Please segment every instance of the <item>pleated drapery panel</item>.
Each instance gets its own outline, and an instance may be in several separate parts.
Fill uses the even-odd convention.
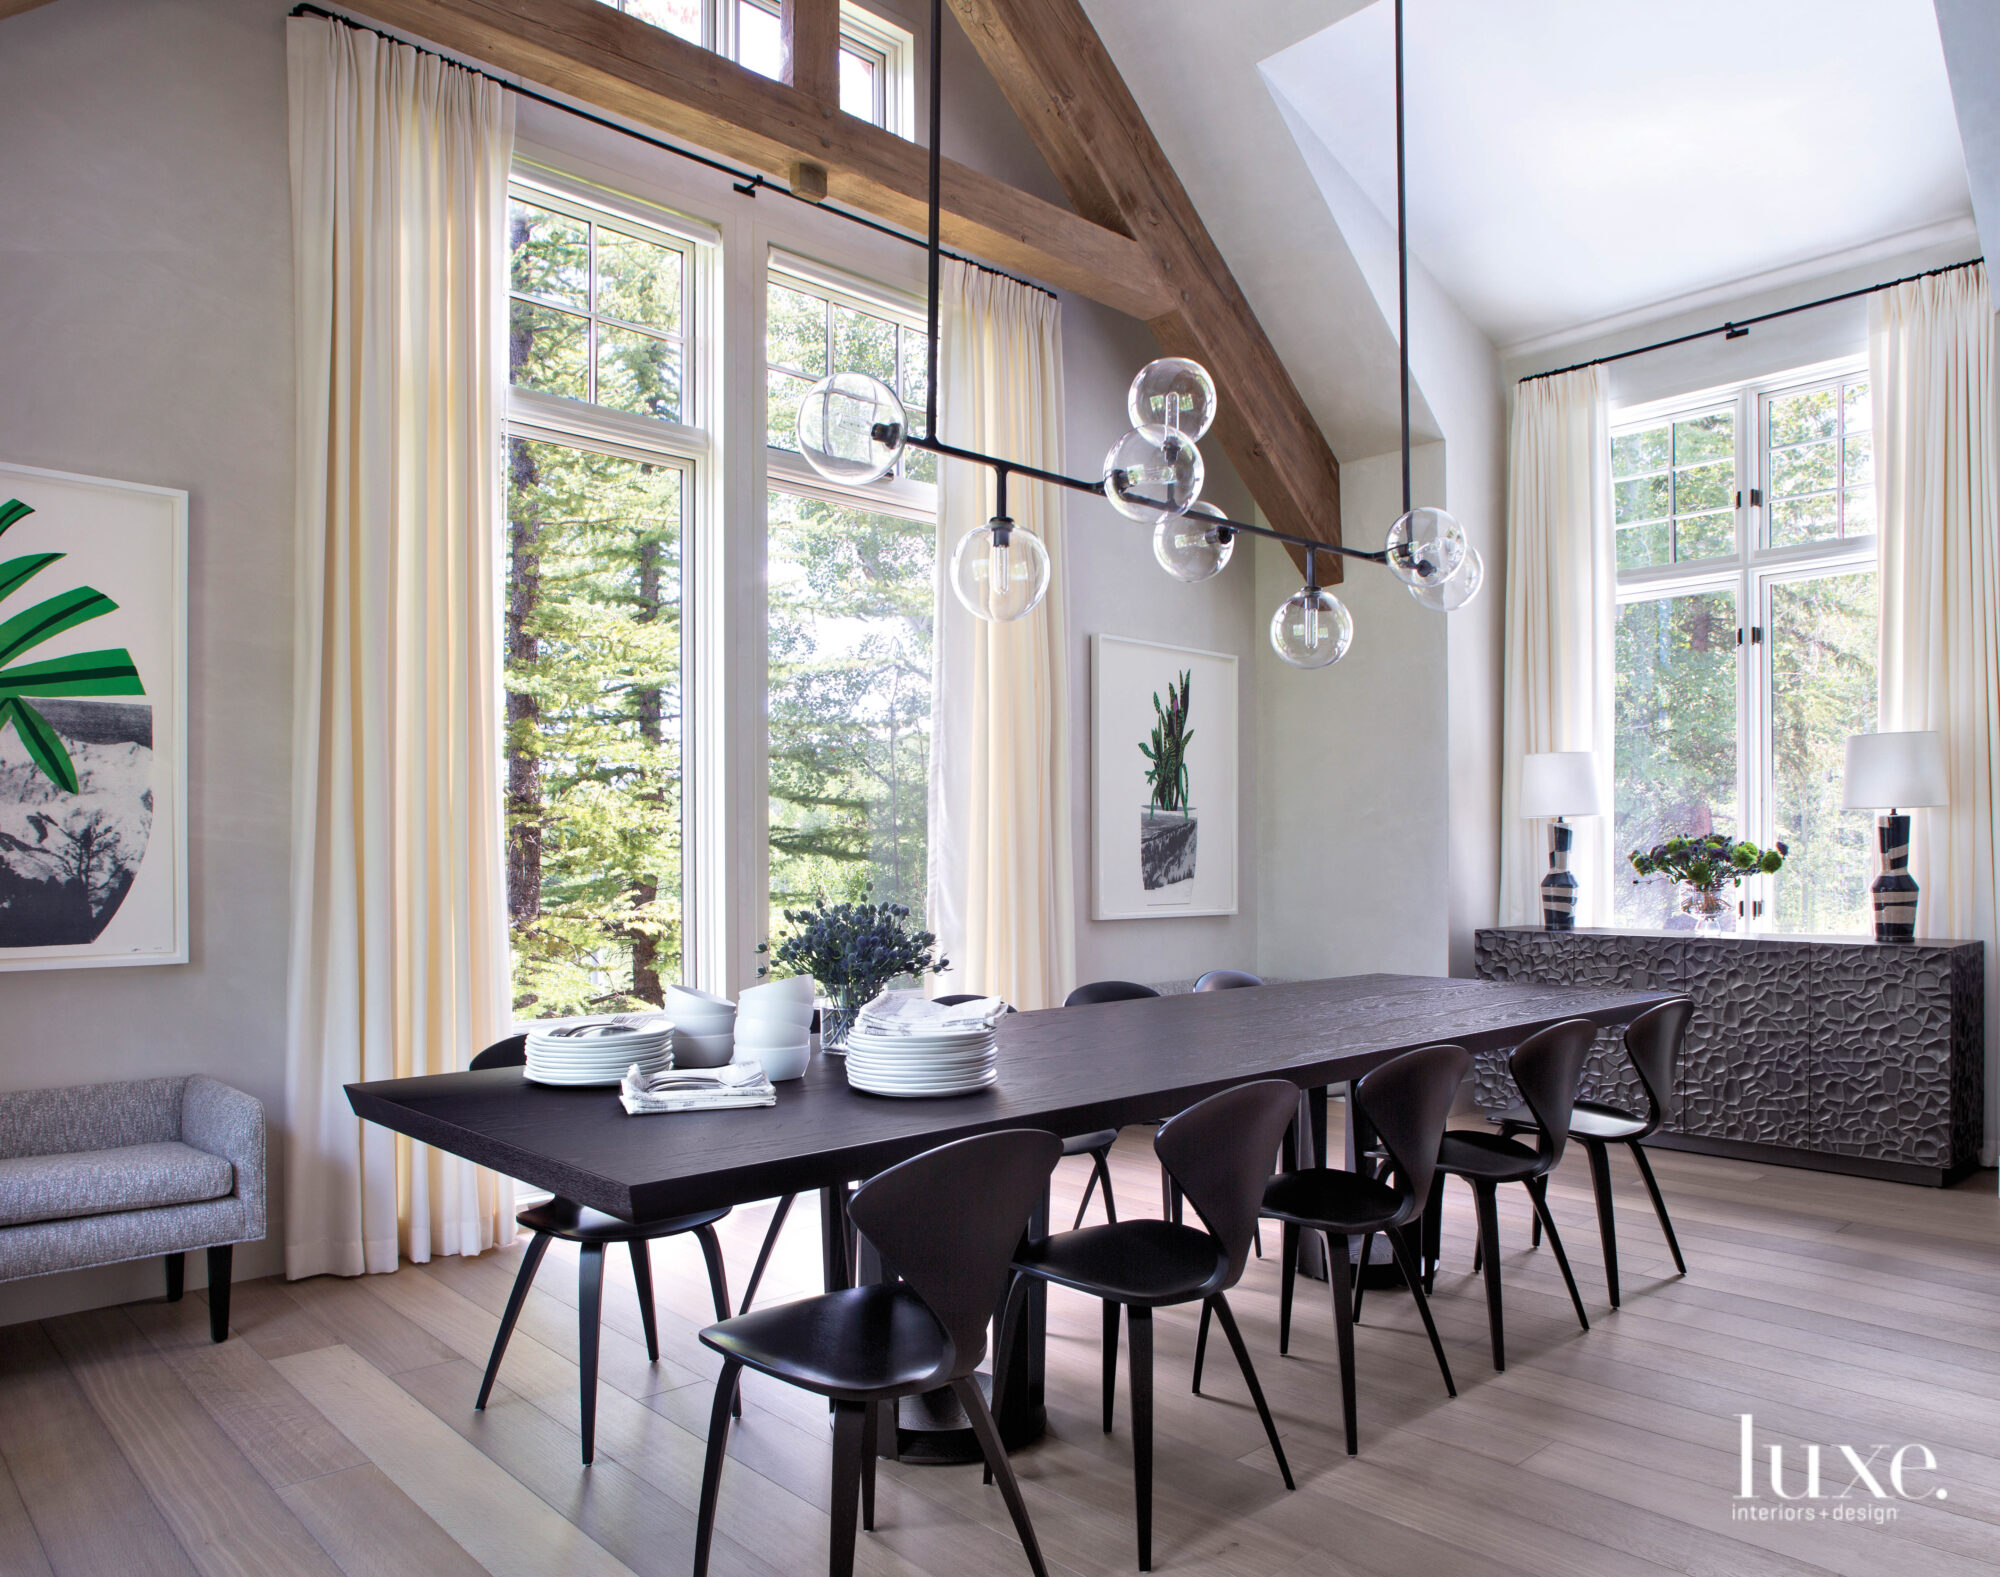
[[[1023,1010],[1059,1005],[1073,982],[1075,954],[1062,492],[1011,477],[1007,511],[1017,525],[1040,536],[1050,555],[1053,579],[1043,603],[1023,620],[987,624],[970,615],[949,588],[950,557],[963,535],[986,524],[995,506],[994,481],[986,467],[944,460],[941,473],[929,857],[931,923],[953,964],[947,989],[998,994]],[[939,437],[956,444],[1057,472],[1063,470],[1063,362],[1059,303],[1043,292],[948,259],[942,278]]]
[[[1602,805],[1611,808],[1614,571],[1612,541],[1608,399],[1603,369],[1590,367],[1519,384],[1511,433],[1507,535],[1503,724],[1500,922],[1509,925],[1541,924],[1539,884],[1548,867],[1548,822],[1519,815],[1522,762],[1526,754],[1553,751],[1594,751]],[[1580,880],[1577,925],[1609,924],[1612,913],[1612,881],[1618,880],[1609,814],[1575,821],[1571,866]]]
[[[502,400],[505,376],[505,193],[513,139],[512,100],[496,85],[416,51],[321,18],[287,23],[296,295],[298,548],[292,924],[287,1053],[286,1274],[392,1272],[402,1257],[476,1253],[513,1234],[511,1185],[488,1172],[355,1119],[342,1089],[347,1082],[452,1071],[510,1029],[500,773],[499,562]]]
[[[1986,995],[1985,1165],[1993,1165],[2000,1126],[2000,934],[1996,934],[1996,890],[2000,890],[2000,854],[1995,841],[1996,789],[2000,787],[2000,474],[1996,474],[1994,317],[1986,269],[1978,265],[1904,283],[1871,297],[1870,369],[1880,577],[1879,725],[1884,731],[1935,730],[1944,736],[1951,803],[1943,808],[1913,810],[1911,873],[1920,887],[1917,935],[1981,940],[1985,945]]]

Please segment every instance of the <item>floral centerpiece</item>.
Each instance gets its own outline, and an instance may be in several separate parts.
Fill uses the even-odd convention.
[[[1725,887],[1733,889],[1746,877],[1758,874],[1773,874],[1781,869],[1789,849],[1781,840],[1770,850],[1760,849],[1756,844],[1717,833],[1697,837],[1677,836],[1648,850],[1633,850],[1628,858],[1639,880],[1661,875],[1688,888],[1681,907],[1704,927],[1711,927],[1728,908],[1722,893]]]
[[[835,1051],[844,1046],[855,1012],[899,977],[945,972],[950,963],[934,951],[935,934],[912,926],[908,906],[869,901],[829,905],[822,895],[810,909],[784,911],[784,919],[795,929],[774,947],[773,959],[788,969],[811,977],[830,1002],[821,1012],[822,1046]]]

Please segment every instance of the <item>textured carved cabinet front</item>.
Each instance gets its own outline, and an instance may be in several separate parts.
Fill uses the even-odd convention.
[[[1983,1080],[1981,948],[1975,943],[1870,944],[1857,942],[1663,933],[1561,932],[1511,928],[1478,932],[1475,953],[1481,978],[1686,991],[1697,1006],[1678,1076],[1678,1110],[1667,1131],[1705,1138],[1946,1170],[1971,1164],[1977,1153]],[[1643,1098],[1615,1032],[1606,1031],[1585,1070],[1585,1095],[1643,1111]],[[1475,1059],[1475,1085],[1482,1105],[1510,1105],[1516,1098],[1500,1052]]]

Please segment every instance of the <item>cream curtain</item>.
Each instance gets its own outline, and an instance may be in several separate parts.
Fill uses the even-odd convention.
[[[511,1232],[511,1186],[489,1173],[356,1120],[342,1090],[345,1082],[450,1071],[509,1028],[501,816],[496,544],[504,351],[504,203],[513,132],[511,102],[500,88],[418,52],[322,19],[287,24],[296,308],[298,552],[291,949],[287,1059],[286,1274],[391,1272],[400,1258],[478,1252]]]
[[[1918,935],[1982,940],[1986,955],[1985,1164],[1993,1164],[2000,1092],[2000,928],[1995,927],[2000,858],[1995,841],[1996,788],[2000,781],[2000,475],[1996,475],[1993,310],[1986,271],[1982,264],[1910,282],[1872,296],[1870,353],[1880,564],[1880,726],[1885,730],[1938,730],[1948,749],[1949,807],[1914,811],[1911,870],[1921,889]]]
[[[932,748],[929,882],[932,924],[953,964],[947,989],[999,994],[1023,1010],[1058,1005],[1073,983],[1075,946],[1068,754],[1068,693],[1061,492],[1012,479],[1008,514],[1043,540],[1052,560],[1052,585],[1040,608],[1016,623],[986,624],[972,617],[948,588],[950,555],[966,532],[984,524],[994,511],[993,481],[984,467],[948,462],[942,468],[938,542],[939,577]],[[1060,305],[1042,292],[948,259],[942,279],[939,432],[945,440],[1052,470],[1062,470],[1064,405]]]
[[[1616,589],[1612,549],[1608,402],[1603,369],[1594,367],[1519,384],[1511,432],[1504,657],[1501,923],[1540,924],[1539,884],[1548,867],[1548,822],[1523,820],[1518,811],[1523,755],[1554,750],[1594,751],[1603,806],[1612,806],[1612,623]],[[1571,866],[1580,879],[1578,925],[1608,923],[1616,872],[1611,850],[1611,816],[1577,820]]]

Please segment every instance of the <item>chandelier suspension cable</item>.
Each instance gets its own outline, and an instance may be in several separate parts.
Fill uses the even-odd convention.
[[[1404,81],[1404,0],[1394,0],[1394,76],[1396,187],[1396,218],[1398,255],[1401,471],[1402,513],[1407,516],[1413,508],[1411,435],[1411,385],[1409,343],[1408,271]]]
[[[930,30],[928,191],[927,324],[924,438],[937,439],[936,417],[940,332],[941,214],[941,109],[943,0],[932,0]]]

